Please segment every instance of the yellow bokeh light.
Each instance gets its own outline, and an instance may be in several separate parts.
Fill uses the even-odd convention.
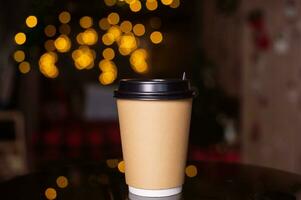
[[[100,29],[104,30],[108,30],[110,27],[110,25],[107,18],[101,18],[103,19],[99,20],[99,25]]]
[[[56,78],[58,76],[59,72],[55,64],[57,61],[57,54],[53,52],[47,52],[42,55],[39,60],[39,68],[42,74],[49,78]]]
[[[126,162],[122,161],[118,163],[118,170],[123,173],[125,173],[125,163]]]
[[[113,35],[114,40],[117,41],[119,40],[121,35],[121,31],[119,27],[120,26],[115,25],[117,26],[113,26],[109,28],[108,33],[111,33],[109,34]]]
[[[88,29],[83,32],[81,38],[82,36],[82,40],[84,44],[89,45],[93,45],[97,42],[98,38],[98,36],[97,32],[93,29]]]
[[[127,33],[131,32],[132,28],[132,23],[129,21],[124,21],[120,24],[120,28],[122,32]]]
[[[45,35],[49,37],[53,37],[56,33],[56,27],[53,25],[47,25],[44,30]]]
[[[71,42],[69,38],[65,35],[63,35],[59,36],[55,41],[54,44],[56,48],[58,51],[63,53],[69,51],[71,46]]]
[[[114,35],[110,33],[107,33],[103,35],[102,38],[102,42],[106,45],[108,46],[113,44],[114,40]]]
[[[104,0],[104,2],[107,6],[111,6],[110,7],[115,5],[116,4],[116,0]]]
[[[112,60],[115,56],[115,53],[113,49],[111,48],[107,48],[103,50],[102,54],[104,58],[108,60]]]
[[[36,26],[38,22],[38,20],[36,16],[30,15],[32,16],[28,16],[26,19],[26,25],[30,28],[32,28]]]
[[[54,51],[56,49],[54,45],[54,41],[52,40],[47,40],[44,44],[44,48],[48,51]]]
[[[150,24],[153,29],[159,29],[161,26],[161,19],[158,17],[152,17],[150,20]]]
[[[20,50],[16,50],[18,51],[14,52],[13,57],[16,62],[20,62],[24,61],[25,57],[25,55],[24,51]]]
[[[104,85],[107,85],[113,83],[115,79],[115,74],[113,72],[109,71],[110,72],[104,72],[100,74],[99,79],[100,83]]]
[[[144,35],[145,32],[145,28],[143,24],[137,24],[133,27],[133,31],[136,36],[140,36]]]
[[[57,186],[60,188],[66,188],[68,185],[68,179],[64,176],[59,176],[56,180]]]
[[[106,163],[109,168],[116,168],[118,165],[118,160],[116,159],[110,159],[106,160]]]
[[[117,75],[117,69],[115,64],[113,64],[115,63],[111,61],[106,59],[104,59],[99,62],[99,67],[102,72],[110,72],[108,71],[115,73],[113,74]]]
[[[132,34],[129,34],[121,36],[121,38],[119,42],[119,51],[121,55],[129,55],[133,50],[137,48],[137,44],[135,36],[131,35]]]
[[[85,46],[82,46],[78,49],[72,52],[72,57],[75,63],[75,67],[80,70],[85,69],[89,69],[93,67],[94,65],[94,57],[93,52],[89,47]]]
[[[24,61],[20,63],[19,66],[19,71],[24,74],[29,72],[31,68],[29,63],[30,62]]]
[[[62,34],[69,35],[71,31],[71,27],[67,24],[62,24],[59,28],[59,32]]]
[[[45,191],[45,195],[47,199],[51,200],[56,199],[57,195],[57,193],[55,189],[53,188],[47,188]]]
[[[137,49],[131,54],[130,58],[130,62],[133,69],[135,71],[138,73],[144,73],[148,72],[149,67],[146,61],[147,57],[148,57],[147,52],[145,49]]]
[[[83,45],[84,45],[84,43],[82,37],[83,33],[79,33],[76,37],[76,40],[78,44]]]
[[[59,21],[64,24],[69,23],[71,19],[71,16],[69,12],[65,11],[64,11],[60,13],[59,16]]]
[[[151,11],[156,10],[158,8],[158,4],[157,0],[147,0],[146,3],[146,8]]]
[[[89,16],[85,16],[81,18],[79,22],[81,27],[86,29],[91,27],[93,24],[93,19]]]
[[[113,25],[115,25],[119,23],[120,18],[118,14],[119,13],[113,12],[109,14],[107,18],[108,22]]]
[[[168,5],[172,4],[173,0],[161,0],[161,3],[164,5]]]
[[[135,72],[143,74],[141,73],[145,73],[148,72],[148,66],[147,62],[143,61],[145,62],[142,62],[136,65],[133,65],[132,68],[133,68]]]
[[[128,4],[131,4],[135,2],[136,1],[138,0],[126,0],[124,1]]]
[[[173,0],[171,4],[170,5],[171,8],[178,8],[180,5],[180,0]]]
[[[186,167],[185,172],[188,177],[195,177],[197,175],[198,171],[197,172],[197,167],[193,165],[190,165]]]
[[[26,35],[22,32],[20,32],[16,34],[14,38],[15,39],[15,43],[19,45],[21,45],[25,43],[26,41]]]
[[[134,1],[134,2],[130,4],[130,8],[132,12],[139,12],[141,9],[142,8],[141,3],[139,0],[138,0]]]
[[[150,37],[151,41],[155,44],[158,44],[162,42],[163,38],[162,33],[158,31],[155,31],[151,33]]]

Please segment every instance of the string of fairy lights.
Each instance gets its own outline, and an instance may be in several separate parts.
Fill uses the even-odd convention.
[[[118,55],[128,57],[131,68],[137,73],[145,74],[150,70],[148,45],[141,45],[148,41],[149,44],[158,45],[163,42],[163,34],[158,30],[161,26],[161,20],[157,17],[151,17],[150,22],[151,30],[147,30],[146,24],[140,23],[134,23],[128,20],[122,20],[118,12],[112,12],[99,20],[94,19],[90,16],[82,16],[79,20],[79,25],[82,31],[76,34],[75,38],[71,38],[71,28],[70,23],[72,19],[71,13],[67,11],[63,11],[58,14],[59,27],[51,23],[44,26],[43,31],[47,39],[44,43],[44,53],[40,56],[38,62],[39,70],[46,78],[55,78],[59,76],[60,68],[58,65],[58,54],[65,56],[71,55],[75,68],[79,70],[87,70],[92,69],[97,63],[100,71],[98,79],[101,84],[106,85],[113,83],[116,79],[118,74],[118,69],[113,59]],[[141,0],[104,0],[105,5],[109,7],[116,6],[128,6],[129,10],[135,13],[140,12],[143,5],[148,11],[153,11],[159,8],[159,2],[164,6],[168,6],[171,8],[178,8],[180,5],[180,0],[147,0],[142,2]],[[13,54],[13,58],[18,64],[19,71],[24,74],[30,72],[32,67],[25,51],[18,49]],[[29,32],[37,26],[40,20],[35,16],[31,15],[26,18],[25,23]],[[14,40],[17,46],[26,45],[27,35],[23,32],[19,32],[15,34]],[[101,55],[97,55],[95,48],[99,48],[103,49]],[[98,22],[98,29],[96,29],[97,23]]]

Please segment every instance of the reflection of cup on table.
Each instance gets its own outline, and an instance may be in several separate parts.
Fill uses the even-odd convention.
[[[121,80],[119,87],[115,94],[117,101],[119,119],[123,154],[125,165],[125,170],[126,182],[129,186],[130,192],[138,195],[147,196],[168,196],[180,193],[182,189],[182,185],[184,181],[184,177],[190,122],[193,92],[190,87],[188,80],[151,79],[149,80]]]

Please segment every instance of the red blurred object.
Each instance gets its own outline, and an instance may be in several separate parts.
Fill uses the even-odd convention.
[[[61,145],[62,141],[62,137],[61,130],[59,128],[55,128],[55,129],[50,130],[44,133],[44,144],[52,146],[57,146]]]
[[[104,140],[103,135],[101,131],[95,129],[95,130],[90,131],[87,135],[87,139],[88,143],[89,144],[93,146],[101,146],[104,142]]]

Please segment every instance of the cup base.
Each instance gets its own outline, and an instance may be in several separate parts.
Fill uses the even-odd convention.
[[[129,192],[136,195],[140,196],[151,197],[163,197],[175,195],[181,193],[182,189],[182,186],[174,188],[166,189],[150,190],[144,189],[140,189],[129,186]]]

